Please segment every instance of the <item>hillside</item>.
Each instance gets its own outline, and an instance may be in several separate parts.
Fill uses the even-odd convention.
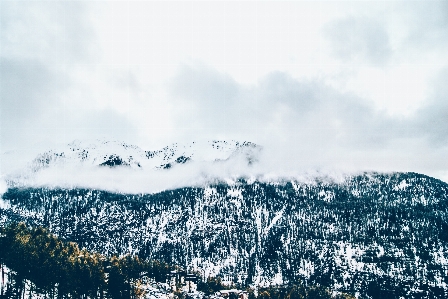
[[[241,180],[211,183],[200,187],[187,187],[150,194],[125,194],[87,189],[11,188],[4,194],[0,212],[0,221],[22,220],[32,225],[42,225],[65,240],[75,241],[82,247],[105,254],[136,254],[143,258],[153,258],[201,272],[204,276],[220,276],[225,280],[246,285],[263,286],[287,283],[301,279],[308,284],[321,284],[337,290],[373,298],[445,298],[448,293],[448,185],[438,180],[416,173],[364,173],[337,181],[324,177],[318,177],[308,182],[285,180],[266,182]]]

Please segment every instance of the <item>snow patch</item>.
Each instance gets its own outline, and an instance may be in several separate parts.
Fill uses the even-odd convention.
[[[0,197],[0,209],[10,209],[11,207],[10,203],[4,200]]]
[[[395,186],[393,190],[396,191],[400,191],[404,190],[409,186],[411,185],[407,183],[406,180],[402,180],[399,185]]]
[[[239,189],[229,189],[227,193],[227,196],[232,198],[236,198],[242,200],[243,198],[242,191]]]
[[[276,213],[275,217],[272,220],[268,227],[266,227],[264,231],[264,235],[267,235],[272,227],[277,223],[277,222],[283,215],[285,208],[283,208],[280,212]]]
[[[334,193],[330,191],[325,191],[323,190],[319,192],[318,195],[320,199],[326,202],[330,202],[334,199],[335,195]]]

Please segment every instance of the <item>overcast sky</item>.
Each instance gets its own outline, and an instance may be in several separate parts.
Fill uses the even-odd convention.
[[[348,170],[391,170],[420,172],[448,181],[448,1],[290,2],[167,2],[120,1],[0,1],[1,152],[34,147],[38,144],[68,143],[76,139],[107,139],[124,141],[147,150],[160,148],[171,143],[201,140],[230,140],[251,141],[263,146],[274,164],[299,169],[326,167]]]

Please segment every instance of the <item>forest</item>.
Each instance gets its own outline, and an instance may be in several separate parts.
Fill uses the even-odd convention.
[[[1,298],[29,298],[33,293],[46,295],[50,298],[136,298],[141,297],[142,293],[138,286],[141,282],[142,277],[152,278],[156,281],[165,281],[166,276],[173,268],[164,263],[156,261],[144,261],[135,256],[128,255],[120,257],[115,256],[107,257],[98,253],[92,253],[84,249],[80,249],[76,243],[62,241],[43,227],[30,228],[23,223],[12,223],[0,229],[0,261],[2,274],[1,291]],[[11,270],[5,279],[5,267]]]
[[[156,282],[165,282],[168,273],[176,268],[157,261],[144,261],[135,256],[128,255],[121,257],[114,256],[108,257],[79,248],[77,244],[72,242],[64,242],[43,227],[31,228],[22,223],[13,223],[0,228],[0,263],[1,273],[0,298],[32,298],[42,294],[45,298],[90,298],[133,299],[145,297],[145,290],[142,286],[145,278],[149,278]],[[269,299],[300,299],[343,299],[354,298],[344,294],[333,295],[328,288],[320,286],[305,287],[300,283],[288,286],[276,286],[257,290],[257,297],[253,289],[246,288],[250,299],[258,298]],[[208,279],[201,279],[198,284],[198,288],[204,297],[209,297],[217,291],[237,287],[234,285],[224,285],[220,278],[209,277]],[[189,293],[173,292],[173,296],[181,298],[189,297]]]
[[[34,188],[10,188],[2,196],[4,208],[0,208],[0,223],[24,222],[31,227],[43,226],[64,240],[77,243],[79,247],[109,257],[135,256],[144,261],[156,260],[188,270],[198,270],[202,277],[219,277],[226,283],[245,287],[255,286],[259,288],[271,285],[294,285],[301,281],[305,287],[320,285],[342,293],[356,294],[368,298],[448,298],[448,185],[442,181],[417,173],[365,173],[336,181],[323,177],[304,182],[291,180],[264,182],[242,178],[232,182],[215,182],[202,186],[181,188],[153,194],[123,194],[90,189]]]

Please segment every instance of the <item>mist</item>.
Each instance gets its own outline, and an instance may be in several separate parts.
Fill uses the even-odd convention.
[[[360,165],[352,166],[346,161],[329,161],[336,156],[329,156],[320,163],[316,163],[316,158],[309,157],[312,153],[305,149],[299,156],[297,149],[286,148],[282,149],[272,146],[264,147],[258,146],[255,150],[249,151],[245,148],[225,154],[205,152],[194,155],[192,159],[183,164],[170,163],[171,167],[167,169],[160,167],[150,167],[144,164],[146,157],[134,157],[142,167],[121,166],[99,166],[98,161],[94,164],[84,161],[62,160],[37,168],[31,160],[21,166],[13,163],[9,173],[4,176],[1,185],[3,194],[9,187],[29,188],[47,188],[54,189],[59,188],[70,189],[77,188],[103,190],[114,192],[130,194],[150,194],[185,187],[203,187],[215,183],[237,184],[240,179],[250,182],[258,181],[280,183],[292,180],[307,183],[314,182],[316,178],[341,182],[348,176],[360,173]],[[112,152],[106,150],[97,157],[107,156]],[[366,167],[363,171],[371,170]],[[141,151],[139,147],[134,151]],[[329,154],[328,150],[323,154]],[[18,152],[20,156],[24,153]],[[178,157],[174,155],[173,160]]]
[[[411,3],[389,2],[368,3],[362,2],[224,2],[220,3],[194,2],[179,3],[112,1],[90,2],[61,2],[56,5],[40,1],[31,3],[6,1],[1,8],[1,66],[0,153],[0,176],[3,180],[27,167],[27,163],[56,143],[66,144],[76,140],[94,139],[117,140],[136,145],[145,150],[156,150],[177,142],[184,143],[199,140],[235,140],[253,142],[263,147],[262,158],[248,169],[232,166],[192,164],[162,172],[145,169],[141,171],[93,169],[47,169],[32,179],[35,185],[75,185],[113,190],[115,181],[127,193],[135,182],[135,189],[150,192],[203,181],[212,177],[259,176],[300,177],[302,173],[382,171],[414,171],[448,181],[447,81],[448,67],[448,25],[445,3],[415,1]]]

